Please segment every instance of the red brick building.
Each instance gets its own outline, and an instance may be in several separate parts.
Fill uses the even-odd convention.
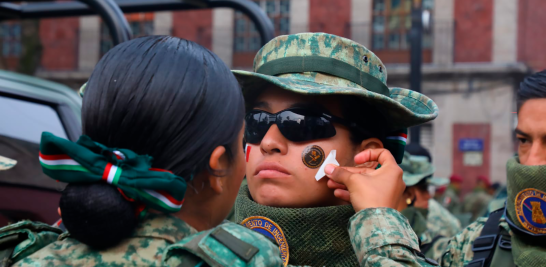
[[[433,98],[440,108],[441,114],[437,120],[423,127],[422,142],[432,150],[439,175],[461,174],[467,179],[469,188],[478,174],[490,175],[493,181],[504,181],[505,173],[504,163],[514,152],[513,130],[515,119],[514,91],[523,75],[529,71],[546,68],[546,29],[542,26],[546,21],[542,11],[546,9],[546,0],[422,0],[423,6],[431,13],[432,23],[423,38],[423,92]],[[367,46],[387,64],[389,86],[409,87],[409,30],[411,26],[410,12],[412,0],[254,0],[268,15],[274,24],[277,35],[311,31],[326,32],[350,38]],[[154,34],[167,34],[192,40],[214,51],[232,68],[251,69],[253,56],[260,47],[258,33],[246,17],[229,9],[132,14],[127,17],[135,36]],[[98,17],[73,18],[41,20],[40,35],[43,47],[41,64],[37,76],[77,85],[85,81],[98,60],[111,46],[108,33]],[[21,49],[18,40],[17,23],[4,23],[2,30],[3,57],[10,67],[14,67]],[[461,139],[480,139],[487,145],[472,155],[457,147]]]

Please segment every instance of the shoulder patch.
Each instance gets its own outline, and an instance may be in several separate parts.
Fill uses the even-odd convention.
[[[543,211],[546,210],[546,193],[539,190],[530,188],[531,189],[525,189],[518,193],[515,199],[515,208],[518,220],[525,229],[533,233],[538,234],[546,234],[546,218]]]
[[[242,225],[254,231],[258,232],[271,239],[275,241],[279,247],[284,266],[288,266],[289,256],[289,249],[288,245],[287,240],[280,226],[270,219],[265,217],[259,216],[252,216],[245,219],[241,222]]]

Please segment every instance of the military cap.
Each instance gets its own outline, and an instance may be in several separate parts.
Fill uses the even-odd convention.
[[[245,99],[251,99],[260,93],[268,84],[300,94],[319,95],[345,95],[359,97],[365,102],[374,106],[385,117],[386,131],[395,131],[430,121],[438,116],[438,107],[431,99],[424,95],[407,89],[387,87],[387,68],[375,54],[362,45],[349,39],[326,33],[301,33],[299,34],[278,36],[262,47],[254,58],[253,71],[234,70],[233,72],[241,84]]]
[[[403,169],[403,179],[407,186],[413,186],[417,184],[421,181],[426,178],[428,184],[439,186],[445,185],[449,183],[449,179],[437,177],[433,177],[435,170],[434,166],[431,164],[426,156],[417,156],[411,155],[405,151],[402,163],[398,165]]]
[[[2,156],[0,156],[0,171],[2,170],[6,170],[10,169],[14,166],[16,165],[17,161],[12,159],[7,158]]]

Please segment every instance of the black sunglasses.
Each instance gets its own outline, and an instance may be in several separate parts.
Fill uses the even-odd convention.
[[[356,124],[347,121],[341,118],[325,113],[303,108],[290,108],[273,114],[260,110],[253,110],[247,113],[245,117],[246,126],[244,136],[247,143],[255,144],[260,143],[272,124],[276,124],[284,137],[293,142],[300,142],[328,138],[332,137],[336,135],[336,131],[333,123],[339,123],[348,127],[359,128]]]

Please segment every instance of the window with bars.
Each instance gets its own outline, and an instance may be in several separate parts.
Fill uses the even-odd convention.
[[[133,37],[134,38],[151,35],[153,35],[154,30],[153,21],[153,13],[151,17],[147,14],[134,14],[138,17],[128,17],[129,25],[131,29]],[[101,56],[110,50],[113,46],[112,39],[107,26],[104,22],[101,22],[101,30],[100,50]]]
[[[3,57],[20,57],[22,48],[21,45],[21,25],[18,23],[2,23],[0,29],[0,35],[2,47],[2,53]]]
[[[374,51],[381,50],[408,50],[410,46],[411,14],[412,0],[374,0],[373,3],[372,42],[372,48]],[[423,49],[430,49],[432,46],[432,38],[430,32],[423,32],[423,39],[422,43]],[[433,0],[422,0],[422,8],[431,11],[433,10]]]
[[[254,54],[261,48],[260,41],[260,36],[253,22],[245,15],[238,11],[235,12],[234,33],[234,53],[243,53],[250,52]],[[290,0],[254,0],[254,2],[260,6],[266,13],[273,23],[276,35],[283,35],[289,33],[290,5]]]

